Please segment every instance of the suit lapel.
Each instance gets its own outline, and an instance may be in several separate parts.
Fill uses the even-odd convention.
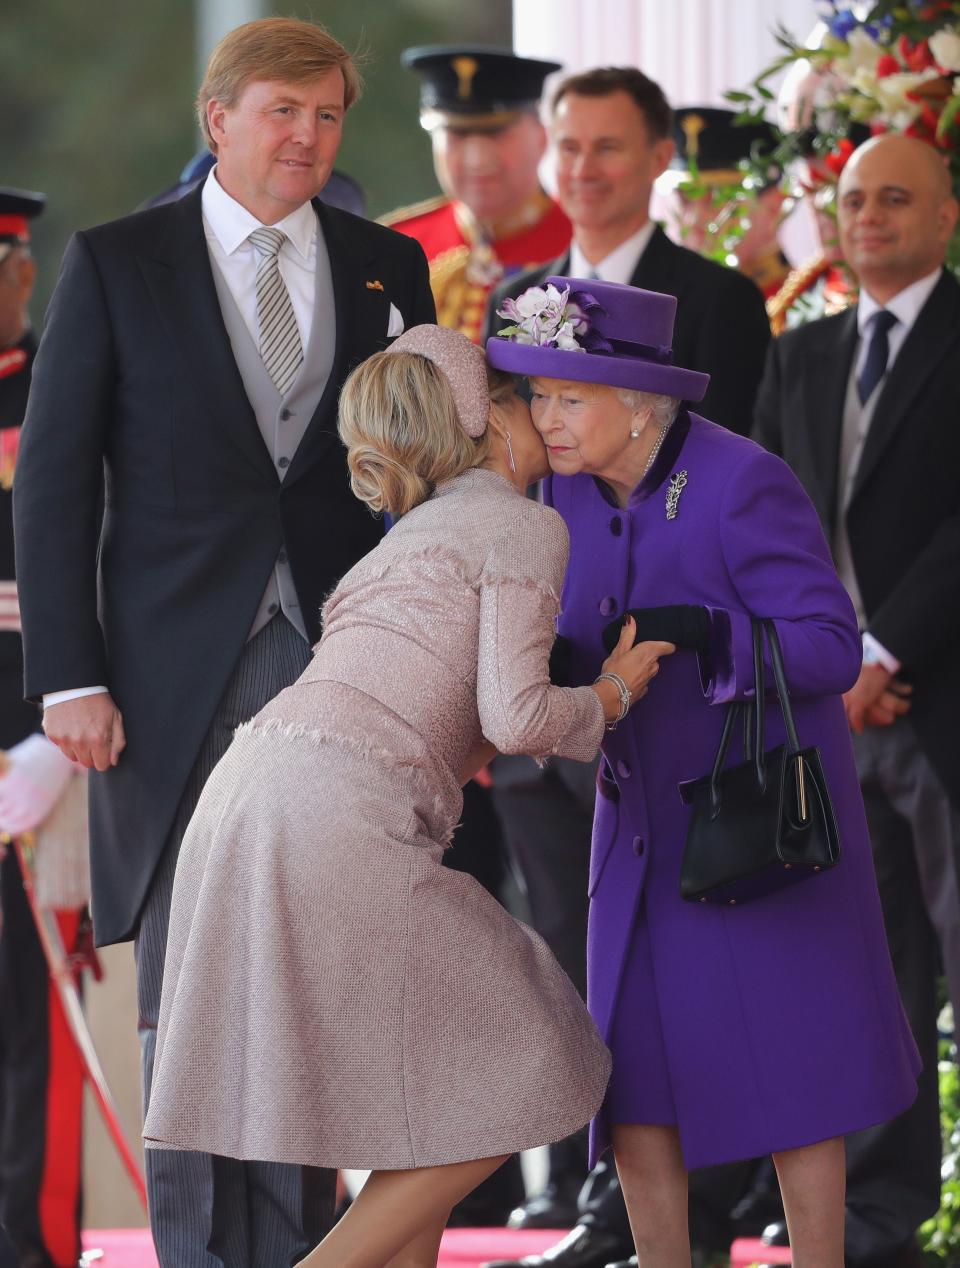
[[[907,417],[916,399],[951,348],[955,348],[960,337],[960,289],[950,276],[944,272],[908,334],[880,394],[865,442],[851,495],[855,496],[869,479],[887,447]]]
[[[833,526],[835,521],[838,484],[838,468],[848,381],[858,339],[855,306],[840,315],[808,328],[816,336],[805,341],[800,368],[801,399],[804,405],[802,424],[807,430],[808,448],[824,503],[818,507],[825,522]]]
[[[676,249],[662,229],[657,225],[639,259],[630,280],[630,285],[647,290],[655,290],[670,294],[675,294],[679,279],[675,268],[671,269],[671,254]]]
[[[206,399],[209,416],[258,471],[275,481],[276,475],[263,441],[240,375],[223,320],[204,233],[201,208],[201,186],[169,206],[170,224],[153,251],[144,251],[139,258],[140,268],[171,340],[178,346],[199,393]]]
[[[387,328],[389,300],[384,293],[366,289],[365,284],[370,255],[357,247],[356,239],[349,233],[347,221],[318,200],[314,200],[329,256],[334,295],[335,327],[335,349],[331,371],[325,387],[294,457],[284,482],[287,486],[298,478],[336,438],[336,405],[342,383],[353,366],[353,351],[362,344],[365,323],[376,321],[385,336]]]

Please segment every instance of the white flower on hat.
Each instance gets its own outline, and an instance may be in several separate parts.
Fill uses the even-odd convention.
[[[939,66],[948,71],[953,72],[960,72],[960,34],[954,27],[944,27],[929,38],[929,46],[932,54]]]
[[[514,323],[497,332],[498,336],[508,338],[523,345],[554,347],[571,351],[584,351],[576,336],[587,332],[589,324],[577,304],[569,302],[570,288],[559,289],[551,283],[544,287],[530,287],[516,298],[506,298],[496,314]]]

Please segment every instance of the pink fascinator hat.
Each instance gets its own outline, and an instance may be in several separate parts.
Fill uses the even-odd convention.
[[[418,354],[432,361],[445,376],[452,390],[460,424],[466,434],[474,439],[480,437],[486,429],[490,407],[485,358],[482,350],[457,331],[434,325],[423,324],[408,329],[396,339],[386,351]]]

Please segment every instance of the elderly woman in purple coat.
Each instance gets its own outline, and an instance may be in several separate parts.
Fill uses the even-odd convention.
[[[613,1074],[591,1138],[594,1158],[612,1143],[642,1266],[689,1266],[686,1170],[772,1153],[780,1180],[796,1268],[843,1268],[844,1135],[898,1115],[915,1099],[919,1058],[898,999],[884,934],[863,810],[840,694],[856,680],[862,653],[852,606],[836,575],[814,511],[787,465],[757,445],[696,415],[681,403],[702,400],[708,377],[670,364],[675,298],[622,286],[552,277],[544,291],[526,292],[509,314],[514,324],[486,345],[491,365],[530,377],[533,419],[548,448],[551,470],[545,497],[565,518],[572,540],[558,630],[571,644],[570,683],[592,683],[604,658],[604,627],[627,611],[680,647],[652,683],[644,709],[631,711],[604,741],[590,873],[589,1007],[613,1055]],[[683,902],[678,888],[689,813],[677,785],[711,770],[728,703],[754,695],[751,616],[774,618],[802,744],[819,745],[839,826],[842,855],[837,867],[750,903],[732,907]],[[768,709],[768,749],[784,741],[779,709]]]

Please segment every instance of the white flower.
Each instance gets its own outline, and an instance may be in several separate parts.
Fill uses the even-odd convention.
[[[867,31],[861,27],[854,27],[847,37],[847,48],[845,54],[836,58],[833,62],[833,70],[850,83],[859,69],[873,69],[879,56],[883,50]]]
[[[905,72],[884,77],[877,80],[872,94],[878,102],[890,125],[898,130],[904,129],[919,116],[923,108],[923,102],[911,100],[905,95],[932,78],[939,78],[939,72],[932,67],[918,73]]]
[[[542,288],[530,287],[516,298],[516,307],[522,319],[527,319],[537,316],[543,309],[546,294]]]
[[[556,344],[559,349],[574,351],[585,351],[575,338],[575,326],[574,322],[568,320],[563,323],[556,333],[555,338]]]
[[[946,70],[953,72],[960,71],[960,34],[954,27],[944,27],[929,38],[929,47],[937,63]]]

